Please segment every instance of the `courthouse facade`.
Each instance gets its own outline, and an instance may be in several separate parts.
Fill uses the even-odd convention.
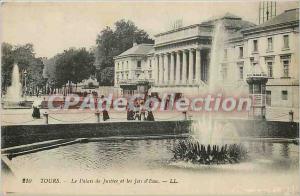
[[[214,25],[217,20],[221,20],[229,33],[235,33],[245,28],[254,26],[254,24],[243,20],[239,17],[229,14],[224,15],[224,16],[214,20],[210,20],[205,22],[176,29],[155,35],[155,45],[143,44],[135,45],[115,58],[115,87],[121,87],[120,90],[123,89],[122,94],[133,93],[135,91],[126,91],[126,86],[133,85],[142,80],[148,80],[151,84],[151,91],[159,94],[167,92],[176,92],[187,95],[190,94],[194,95],[195,93],[199,94],[207,88],[208,75],[212,37],[212,33],[214,29]],[[134,86],[132,89],[136,89]]]
[[[185,96],[191,96],[200,95],[206,92],[208,87],[208,75],[210,67],[212,40],[212,35],[216,21],[222,21],[228,35],[226,40],[224,49],[222,48],[220,52],[224,58],[221,63],[220,73],[215,73],[222,76],[222,85],[240,93],[247,93],[249,88],[246,81],[247,75],[251,73],[259,67],[259,70],[268,75],[267,92],[267,103],[270,107],[291,109],[298,113],[298,109],[299,65],[299,44],[298,40],[299,32],[299,9],[293,9],[284,12],[260,25],[256,25],[232,14],[227,14],[222,17],[197,24],[183,27],[155,35],[155,44],[136,44],[131,48],[123,53],[115,57],[115,86],[118,90],[120,95],[129,95],[137,93],[143,93],[146,89],[149,93],[156,94],[159,96],[163,93],[176,93]],[[146,88],[140,88],[143,84],[147,84]]]

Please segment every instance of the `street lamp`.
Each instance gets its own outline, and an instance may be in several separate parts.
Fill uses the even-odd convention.
[[[24,75],[25,91],[24,96],[25,98],[25,102],[26,100],[27,86],[26,82],[28,81],[26,81],[27,77],[27,73],[26,68],[23,73]]]

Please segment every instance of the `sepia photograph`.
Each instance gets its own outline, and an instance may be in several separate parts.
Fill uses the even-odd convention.
[[[1,82],[1,107],[0,111],[1,139],[1,195],[10,196],[137,195],[261,196],[296,196],[300,195],[299,142],[299,1],[294,0],[258,1],[203,0],[185,1],[181,0],[129,1],[82,1],[29,1],[0,1]]]

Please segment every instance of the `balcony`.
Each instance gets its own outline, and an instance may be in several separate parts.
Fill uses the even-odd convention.
[[[266,78],[267,76],[267,74],[263,73],[249,73],[251,74],[247,74],[247,78],[256,77]]]
[[[154,79],[120,79],[119,82],[119,84],[129,84],[127,85],[133,84],[131,85],[141,84],[145,83],[154,84]]]

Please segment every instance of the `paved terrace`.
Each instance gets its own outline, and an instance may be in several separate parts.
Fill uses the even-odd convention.
[[[96,123],[96,117],[95,112],[88,109],[84,110],[71,109],[69,110],[59,110],[55,111],[46,109],[40,109],[41,119],[32,119],[32,109],[1,109],[1,125],[23,125],[44,124],[45,122],[43,115],[44,111],[49,113],[49,124],[61,124],[84,123]],[[184,120],[185,116],[182,112],[174,111],[166,111],[160,112],[158,111],[153,113],[154,115],[155,121],[173,121]],[[280,108],[276,109],[272,109],[267,108],[267,120],[272,121],[289,121],[289,109],[283,110]],[[244,119],[248,119],[248,113],[244,112],[234,113],[223,113],[223,115],[220,113],[214,113],[214,118]],[[105,122],[120,122],[127,121],[127,116],[126,112],[119,112],[111,110],[109,112],[110,119]],[[189,111],[187,113],[187,117],[193,120],[197,119],[201,119],[207,117],[208,112],[195,112]],[[299,122],[299,112],[294,110],[294,121]],[[103,123],[101,113],[101,122]]]

